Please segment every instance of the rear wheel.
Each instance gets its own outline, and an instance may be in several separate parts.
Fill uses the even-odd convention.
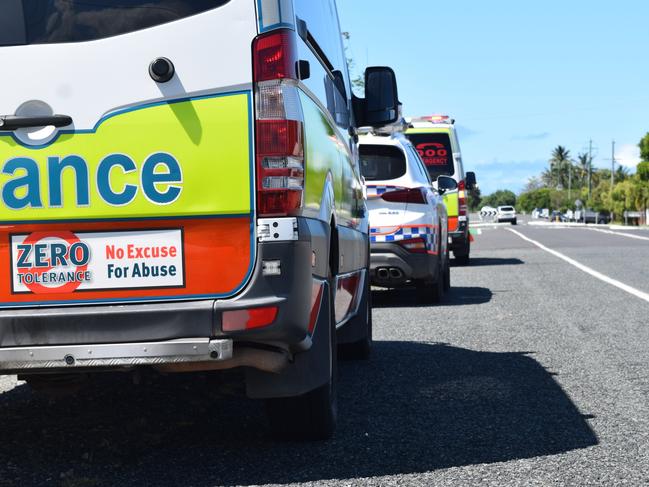
[[[456,263],[463,266],[469,264],[470,258],[470,241],[468,235],[467,236],[465,242],[462,248],[453,252]]]
[[[335,430],[337,415],[337,354],[333,283],[335,279],[329,279],[327,307],[320,312],[327,312],[330,337],[330,377],[327,383],[305,394],[295,397],[269,399],[266,403],[266,410],[272,435],[276,438],[286,440],[326,440],[332,437]]]
[[[447,252],[445,256],[444,278],[444,291],[449,291],[451,287],[451,281],[450,262],[450,258],[448,252]]]
[[[436,280],[420,280],[415,283],[417,291],[417,299],[420,303],[427,304],[434,304],[442,301],[444,292],[444,269],[442,263],[441,251],[437,258],[437,271]]]

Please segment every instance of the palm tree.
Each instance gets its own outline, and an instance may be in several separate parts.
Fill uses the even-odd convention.
[[[556,182],[557,187],[561,186],[566,187],[569,181],[572,169],[572,161],[570,157],[570,151],[563,146],[559,145],[553,150],[551,159],[549,160],[550,166],[550,183]]]
[[[630,173],[630,171],[627,167],[619,165],[616,169],[615,172],[615,181],[617,182],[621,182],[625,180],[629,177]]]
[[[577,164],[578,178],[582,186],[587,186],[588,182],[588,177],[590,162],[590,158],[588,153],[579,153],[577,159]]]

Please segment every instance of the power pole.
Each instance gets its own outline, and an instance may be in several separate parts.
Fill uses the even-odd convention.
[[[611,215],[611,219],[613,219],[614,215],[613,210],[613,194],[614,180],[615,158],[615,142],[613,139],[612,143],[612,147],[611,168],[611,191],[610,196],[611,206],[610,211]]]
[[[615,142],[613,139],[612,143],[612,147],[611,168],[611,195],[612,195],[614,183],[614,179],[615,161]]]
[[[589,142],[589,146],[588,167],[588,199],[591,200],[592,184],[592,139],[590,139]]]

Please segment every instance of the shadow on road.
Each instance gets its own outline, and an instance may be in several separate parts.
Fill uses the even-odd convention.
[[[436,469],[557,454],[598,444],[597,438],[578,409],[549,373],[527,353],[482,353],[447,345],[404,342],[378,342],[370,362],[342,363],[341,370],[338,433],[330,442],[306,444],[273,442],[266,437],[262,404],[233,397],[218,400],[206,391],[211,385],[205,377],[166,377],[144,386],[132,386],[123,376],[109,376],[74,398],[49,402],[33,395],[25,385],[0,395],[0,485],[43,485],[49,476],[57,486],[61,472],[66,472],[62,485],[185,485],[202,486],[278,483],[356,478],[431,471]]]
[[[418,302],[416,293],[414,288],[398,288],[394,289],[381,289],[372,291],[372,305],[374,308],[407,307],[430,307],[430,304],[422,304]],[[444,296],[443,301],[434,307],[452,306],[472,304],[481,304],[489,302],[494,295],[490,289],[481,287],[452,287]]]
[[[469,267],[492,266],[519,265],[525,262],[517,258],[501,258],[479,257],[472,257],[468,266],[459,266],[455,264],[453,258],[451,261],[451,267]]]

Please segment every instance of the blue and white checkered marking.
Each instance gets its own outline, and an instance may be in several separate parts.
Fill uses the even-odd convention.
[[[383,233],[385,228],[395,228],[393,227],[374,227],[370,228],[370,243],[388,243],[395,242],[417,238],[423,238],[426,243],[426,249],[431,250],[435,248],[435,235],[431,226],[415,226],[411,227],[399,227],[394,233],[382,235],[378,234]]]

